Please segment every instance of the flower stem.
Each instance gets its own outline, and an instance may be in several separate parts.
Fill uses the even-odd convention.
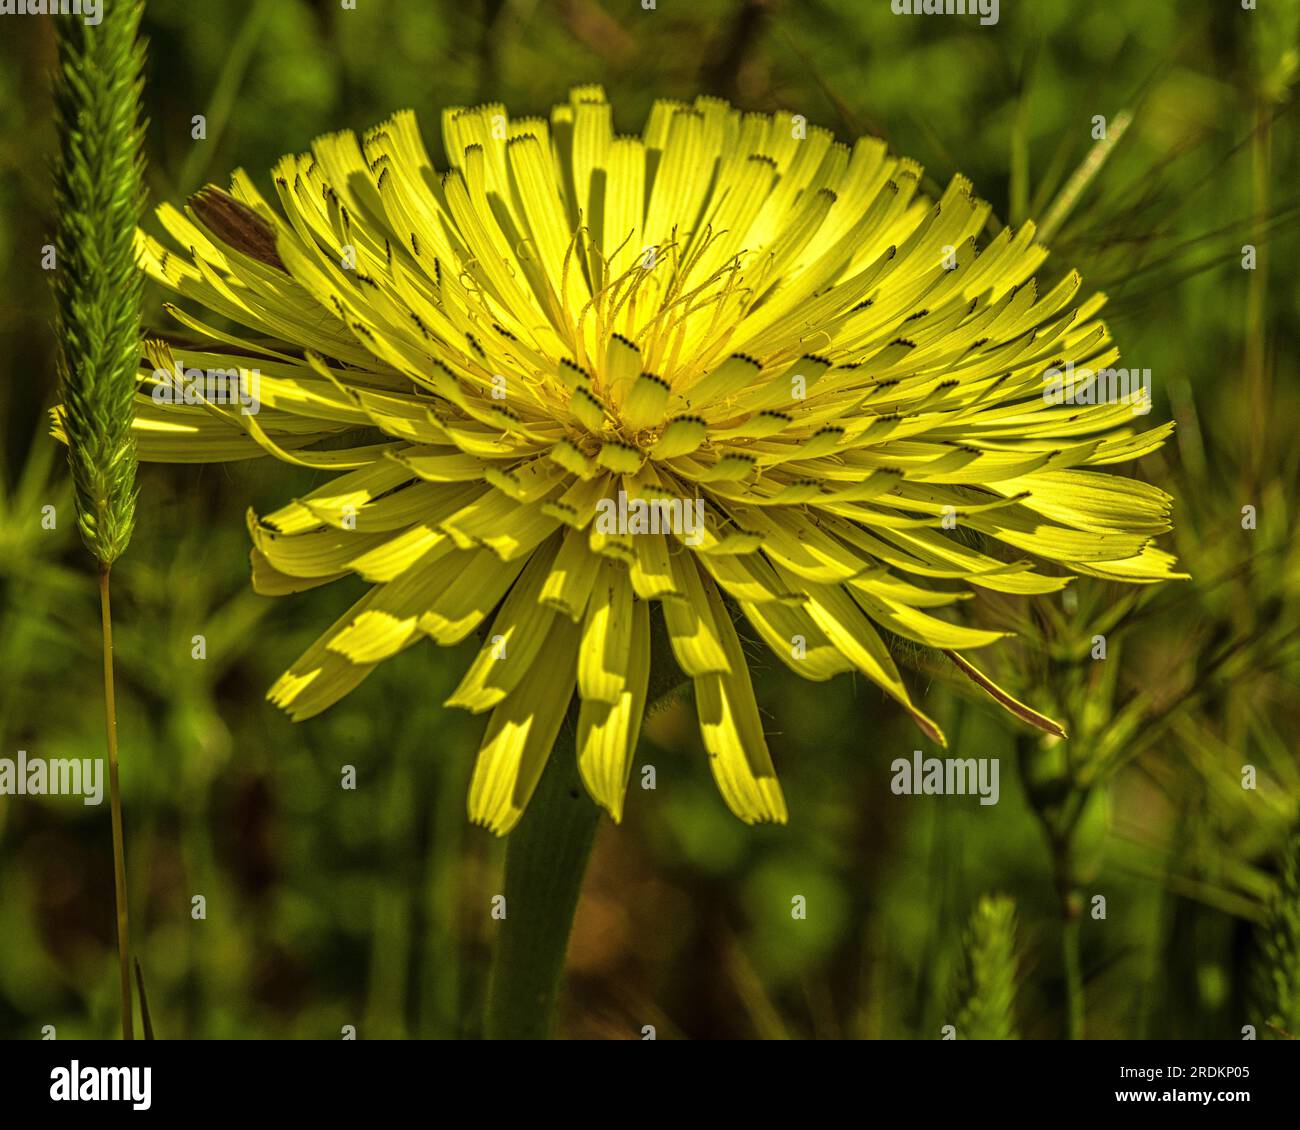
[[[487,995],[484,1035],[489,1039],[549,1039],[575,911],[602,810],[590,797],[579,775],[576,752],[577,712],[575,703],[560,731],[526,811],[508,839],[505,873],[506,916],[500,926]],[[687,684],[675,662],[662,614],[651,613],[651,670],[647,695],[647,717],[670,705]]]
[[[110,566],[102,565],[99,574],[99,584],[102,622],[105,710],[109,773],[109,783],[115,886],[115,897],[122,1004],[122,1030],[124,1040],[133,1040],[133,1009],[129,952],[129,937],[123,831],[118,759],[116,711],[114,689],[113,646],[110,595]]]
[[[574,726],[565,724],[522,819],[508,838],[505,878],[506,919],[502,920],[490,979],[485,1022],[485,1036],[490,1039],[547,1039],[550,1034],[572,923],[601,812],[580,782],[574,747]]]

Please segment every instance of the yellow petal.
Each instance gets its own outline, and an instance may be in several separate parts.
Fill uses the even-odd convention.
[[[649,637],[649,604],[637,599],[630,609],[630,645],[625,656],[626,665],[620,673],[622,689],[614,702],[583,699],[579,714],[577,745],[580,774],[591,796],[608,811],[616,823],[621,821],[627,784],[644,713],[650,666]]]
[[[493,710],[475,766],[468,801],[469,820],[503,836],[517,824],[544,768],[573,695],[579,633],[577,627],[562,617],[556,620],[544,654],[533,663],[511,693]]]

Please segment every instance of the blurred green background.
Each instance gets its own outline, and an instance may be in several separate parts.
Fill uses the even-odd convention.
[[[1140,590],[1083,581],[1058,598],[974,602],[977,617],[1017,627],[1022,639],[981,655],[1019,696],[1067,723],[1072,740],[1049,746],[913,653],[911,683],[961,756],[1001,758],[1001,801],[892,795],[890,762],[928,745],[884,695],[858,679],[804,684],[752,647],[757,690],[792,816],[788,827],[749,829],[730,817],[713,787],[688,701],[651,720],[637,762],[656,766],[657,789],[633,788],[622,827],[603,821],[575,930],[559,1033],[571,1037],[658,1038],[934,1038],[959,1015],[966,924],[981,895],[1000,891],[1016,900],[1014,1024],[1026,1039],[1063,1036],[1075,952],[1089,1037],[1239,1038],[1243,1024],[1300,1032],[1300,898],[1277,883],[1300,803],[1297,498],[1297,139],[1293,98],[1300,7],[1292,0],[1217,3],[1002,0],[1000,20],[893,16],[888,0],[608,0],[359,0],[353,12],[333,0],[148,0],[148,181],[153,205],[245,167],[268,193],[272,161],[328,130],[363,127],[412,106],[439,161],[439,108],[492,99],[520,114],[545,113],[574,83],[603,82],[621,131],[638,131],[653,98],[719,94],[751,109],[796,112],[848,139],[869,131],[922,162],[936,185],[963,171],[1003,220],[1043,219],[1093,145],[1093,116],[1133,119],[1050,243],[1049,278],[1074,266],[1111,296],[1108,319],[1127,365],[1152,369],[1156,420],[1177,419],[1176,437],[1136,471],[1176,496],[1174,548],[1193,580]],[[421,645],[385,666],[326,716],[295,726],[262,700],[267,686],[352,599],[338,584],[274,601],[250,593],[244,509],[269,510],[310,487],[308,473],[263,461],[212,467],[143,467],[137,535],[113,576],[132,934],[161,1038],[335,1038],[350,1023],[362,1038],[475,1036],[495,925],[489,903],[502,889],[503,844],[466,823],[464,799],[483,720],[440,708],[474,651]],[[91,568],[76,536],[65,460],[45,427],[55,395],[52,308],[40,249],[51,237],[50,21],[9,16],[0,49],[0,756],[103,756],[98,610]],[[71,798],[0,798],[0,1037],[112,1036],[117,1024],[109,813]],[[159,292],[149,291],[147,322],[164,326]],[[192,115],[206,115],[207,139],[191,139]],[[342,766],[356,766],[358,789],[340,788]],[[1107,658],[1091,658],[1093,635],[1107,636]],[[206,897],[207,919],[191,919],[192,896]],[[206,660],[190,658],[194,635],[206,636]]]

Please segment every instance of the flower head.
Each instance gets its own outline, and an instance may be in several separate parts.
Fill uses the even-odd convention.
[[[659,602],[676,662],[693,683],[703,741],[724,800],[746,822],[786,818],[732,609],[797,674],[815,681],[859,670],[900,704],[935,742],[944,736],[915,704],[878,630],[945,651],[1006,706],[1050,728],[957,655],[1000,637],[938,613],[982,588],[1010,594],[1050,594],[1076,574],[1142,583],[1171,577],[1172,559],[1152,539],[1169,528],[1167,494],[1100,469],[1153,451],[1170,428],[1137,429],[1130,404],[1053,404],[1043,394],[1044,372],[1067,365],[1102,370],[1119,356],[1073,272],[1042,294],[1032,276],[1047,254],[1029,225],[982,240],[990,210],[958,176],[936,202],[918,194],[919,167],[870,137],[847,146],[789,116],[743,113],[716,99],[656,103],[641,136],[616,136],[602,90],[585,86],[545,119],[509,119],[501,106],[445,110],[441,127],[451,171],[436,173],[409,111],[364,135],[332,134],[274,167],[278,212],[245,175],[158,215],[184,255],[142,236],[146,270],[198,307],[170,312],[207,347],[153,349],[157,368],[256,370],[257,405],[154,394],[160,379],[144,370],[136,430],[142,459],[232,460],[264,455],[331,473],[319,489],[249,523],[255,589],[284,595],[355,573],[374,585],[272,687],[270,699],[300,719],[330,707],[383,661],[424,637],[450,645],[485,627],[484,644],[448,704],[491,714],[468,799],[471,818],[503,834],[520,818],[577,688],[579,766],[592,797],[619,819],[649,683],[652,602]],[[244,329],[214,329],[213,313]]]

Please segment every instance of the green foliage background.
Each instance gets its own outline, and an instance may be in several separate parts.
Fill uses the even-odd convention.
[[[864,682],[800,683],[753,649],[758,690],[792,815],[789,827],[748,829],[728,815],[711,782],[688,702],[653,719],[638,757],[658,774],[654,792],[633,788],[623,826],[603,822],[576,927],[560,1033],[576,1037],[765,1037],[935,1037],[958,1016],[969,918],[986,893],[1015,899],[1015,969],[989,972],[1001,1008],[1014,977],[1014,1028],[1024,1038],[1059,1038],[1067,1029],[1062,903],[1074,899],[1089,1037],[1237,1038],[1248,1022],[1265,1035],[1300,1032],[1295,993],[1260,1000],[1251,987],[1300,981],[1292,939],[1300,891],[1270,913],[1285,844],[1300,807],[1297,498],[1297,263],[1296,4],[1002,0],[1000,22],[892,16],[888,0],[640,0],[359,0],[353,12],[333,0],[147,0],[147,181],[152,201],[177,200],[242,165],[267,188],[273,159],[330,129],[361,128],[412,105],[437,155],[439,107],[499,99],[517,114],[543,113],[575,83],[604,82],[622,131],[637,131],[653,98],[718,93],[748,108],[796,112],[841,134],[879,133],[941,183],[961,170],[1004,219],[1040,218],[1092,144],[1092,116],[1132,111],[1134,121],[1053,242],[1048,275],[1073,267],[1113,297],[1108,317],[1127,364],[1152,369],[1156,419],[1177,418],[1175,439],[1139,471],[1176,495],[1174,547],[1194,579],[1140,592],[1084,582],[1045,609],[985,601],[978,615],[1021,628],[995,667],[1025,700],[1068,721],[1072,741],[1049,748],[913,654],[924,709],[945,724],[957,755],[1001,758],[1002,801],[892,795],[890,762],[925,744],[893,706]],[[219,467],[143,467],[135,539],[114,571],[120,725],[133,936],[162,1038],[336,1038],[351,1023],[362,1038],[476,1035],[504,846],[465,822],[464,799],[482,720],[440,707],[472,653],[413,648],[323,717],[295,727],[262,700],[267,686],[349,599],[338,584],[273,602],[249,591],[244,508],[268,509],[309,487],[307,473],[263,461]],[[94,579],[77,536],[65,457],[46,433],[56,374],[51,300],[40,252],[53,234],[52,28],[46,18],[8,16],[0,47],[0,756],[103,756]],[[117,1025],[109,812],[67,798],[0,798],[0,1037],[109,1036]],[[163,327],[160,294],[146,291],[146,323]],[[1242,245],[1259,246],[1257,270],[1242,270]],[[357,767],[358,790],[340,789],[342,765]],[[207,140],[191,140],[192,115],[207,115]],[[1107,635],[1107,659],[1090,658],[1093,634]],[[206,897],[207,920],[191,919],[191,897]],[[206,660],[190,658],[194,634],[206,636]]]

